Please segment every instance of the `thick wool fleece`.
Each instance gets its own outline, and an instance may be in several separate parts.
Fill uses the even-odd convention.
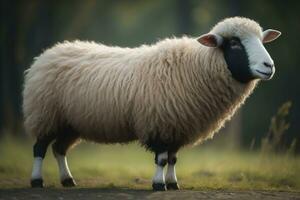
[[[233,79],[220,49],[204,47],[193,38],[184,37],[163,40],[151,46],[144,45],[137,48],[129,48],[111,47],[91,42],[78,41],[61,43],[47,50],[43,54],[36,58],[32,66],[26,72],[23,105],[26,131],[36,137],[57,132],[61,134],[68,134],[59,131],[60,127],[70,126],[79,132],[82,138],[101,143],[122,143],[137,139],[143,144],[152,139],[159,139],[166,143],[175,144],[179,147],[200,142],[212,137],[234,113],[251,93],[255,86],[257,81],[252,81],[247,84],[240,83]],[[237,34],[255,34],[261,37],[261,28],[256,22],[242,18],[230,18],[220,23],[211,31],[226,36]],[[237,27],[235,20],[239,23]]]

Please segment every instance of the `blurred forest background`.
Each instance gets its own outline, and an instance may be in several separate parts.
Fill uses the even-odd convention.
[[[287,149],[292,144],[297,146],[297,152],[300,152],[300,146],[295,139],[299,140],[300,120],[300,65],[299,53],[300,43],[299,37],[300,27],[299,19],[300,1],[286,0],[253,0],[249,1],[229,0],[139,0],[75,0],[71,1],[63,0],[59,1],[35,0],[1,0],[0,42],[1,46],[0,97],[0,137],[6,133],[21,136],[25,135],[22,125],[22,113],[21,109],[22,97],[23,72],[30,66],[34,57],[39,55],[42,51],[58,42],[66,40],[92,40],[109,45],[127,46],[132,47],[146,43],[147,44],[155,42],[161,38],[186,35],[196,37],[209,31],[211,27],[221,19],[231,16],[243,16],[251,18],[259,22],[264,29],[271,28],[281,30],[282,36],[275,42],[265,46],[275,61],[276,73],[272,81],[261,83],[240,111],[222,132],[226,132],[218,135],[217,144],[223,146],[233,145],[245,148],[254,148],[260,146],[262,138],[273,139],[271,132],[277,127],[275,118],[269,130],[271,119],[282,104],[288,101],[292,102],[290,109],[286,108],[280,115],[282,120],[277,123],[283,128],[279,134],[284,134],[278,142]],[[288,122],[291,126],[287,129]]]

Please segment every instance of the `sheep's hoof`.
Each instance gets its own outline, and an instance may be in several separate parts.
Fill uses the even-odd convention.
[[[32,179],[31,182],[31,187],[34,188],[43,188],[43,179]]]
[[[179,185],[176,183],[168,183],[166,184],[167,190],[179,190]]]
[[[153,183],[152,185],[153,191],[166,191],[167,190],[165,184],[163,183]]]
[[[61,183],[63,187],[72,187],[76,186],[76,183],[73,178],[67,178],[63,180],[62,179]]]

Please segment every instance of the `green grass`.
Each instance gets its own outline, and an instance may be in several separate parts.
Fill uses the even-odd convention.
[[[206,189],[221,189],[246,190],[250,189],[269,190],[300,191],[300,157],[285,155],[264,155],[258,152],[247,152],[224,150],[216,148],[198,147],[187,148],[179,152],[177,171],[179,182],[182,188],[187,189],[201,190]],[[136,143],[125,145],[98,145],[89,143],[87,144],[83,143],[78,146],[69,153],[68,159],[70,168],[80,188],[81,187],[113,187],[141,189],[150,189],[152,176],[155,168],[152,154],[147,152]],[[25,139],[14,139],[6,137],[0,141],[0,188],[12,188],[29,187],[29,182],[32,163],[32,142]],[[44,163],[44,181],[46,186],[53,187],[61,187],[59,183],[57,167],[50,148]]]

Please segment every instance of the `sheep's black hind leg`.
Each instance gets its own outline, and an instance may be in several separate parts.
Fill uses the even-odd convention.
[[[57,161],[59,169],[61,184],[65,187],[71,187],[76,186],[76,182],[75,182],[69,169],[66,157],[66,154],[69,148],[77,142],[79,141],[79,134],[71,128],[69,127],[61,131],[58,135],[54,144],[52,145],[53,153]]]
[[[55,136],[56,135],[46,135],[44,136],[38,137],[37,141],[36,142],[33,147],[33,151],[34,159],[33,167],[31,177],[31,187],[37,188],[41,188],[43,187],[42,170],[42,163],[47,151],[47,148],[52,141],[54,140]]]
[[[168,190],[178,190],[179,188],[179,184],[178,186],[176,174],[175,165],[177,161],[177,157],[176,152],[168,152],[168,163],[167,172],[165,177],[166,185]]]

